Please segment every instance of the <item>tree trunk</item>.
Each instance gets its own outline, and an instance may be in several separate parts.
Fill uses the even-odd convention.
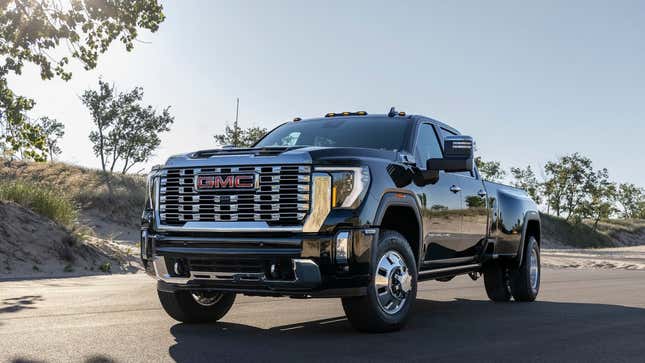
[[[103,126],[101,120],[97,120],[97,122],[99,133],[99,140],[100,156],[102,168],[103,172],[107,172],[106,167],[104,152],[104,145]],[[112,195],[111,193],[110,191],[110,195]]]

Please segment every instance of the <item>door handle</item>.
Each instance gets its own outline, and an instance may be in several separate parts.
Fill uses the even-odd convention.
[[[487,196],[487,192],[484,190],[479,190],[478,193],[478,195],[482,198],[486,197]]]
[[[450,187],[450,191],[454,193],[457,193],[461,192],[462,189],[458,186],[456,185],[454,185]]]

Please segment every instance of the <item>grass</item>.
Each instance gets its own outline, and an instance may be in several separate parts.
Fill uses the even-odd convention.
[[[70,199],[62,193],[40,185],[29,184],[23,181],[15,181],[11,182],[0,182],[0,200],[12,201],[28,208],[66,227],[72,227],[76,221],[78,216],[78,212],[76,207]]]
[[[98,211],[102,217],[125,225],[138,223],[145,199],[145,176],[136,175],[106,174],[98,170],[86,168],[60,162],[42,163],[15,161],[0,158],[0,180],[12,182],[43,185],[49,190],[64,192],[67,197],[83,211],[88,210]],[[109,176],[113,191],[111,196],[108,190],[105,179]]]

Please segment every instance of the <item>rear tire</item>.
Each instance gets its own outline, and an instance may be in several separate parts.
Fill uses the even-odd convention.
[[[376,260],[372,265],[372,276],[365,296],[342,298],[343,308],[349,321],[355,329],[365,332],[386,332],[400,330],[408,319],[417,291],[417,268],[414,255],[407,240],[400,234],[394,231],[382,230],[380,235],[376,253]]]
[[[162,306],[168,315],[178,321],[186,323],[210,323],[215,322],[222,318],[231,308],[235,300],[235,293],[211,292],[195,292],[184,290],[169,292],[158,290],[158,295]]]
[[[500,261],[491,261],[483,268],[484,281],[486,292],[490,300],[496,302],[508,302],[511,298],[510,282],[508,274],[508,268]]]
[[[541,271],[540,264],[540,249],[537,240],[531,235],[526,244],[522,262],[520,266],[511,270],[511,291],[515,301],[526,302],[531,302],[535,300],[539,292]]]

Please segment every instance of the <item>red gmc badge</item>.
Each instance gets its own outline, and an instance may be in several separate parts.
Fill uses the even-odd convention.
[[[221,174],[219,175],[198,175],[195,181],[195,186],[198,191],[203,190],[211,190],[215,191],[220,190],[224,191],[237,190],[249,190],[255,188],[255,174]]]

